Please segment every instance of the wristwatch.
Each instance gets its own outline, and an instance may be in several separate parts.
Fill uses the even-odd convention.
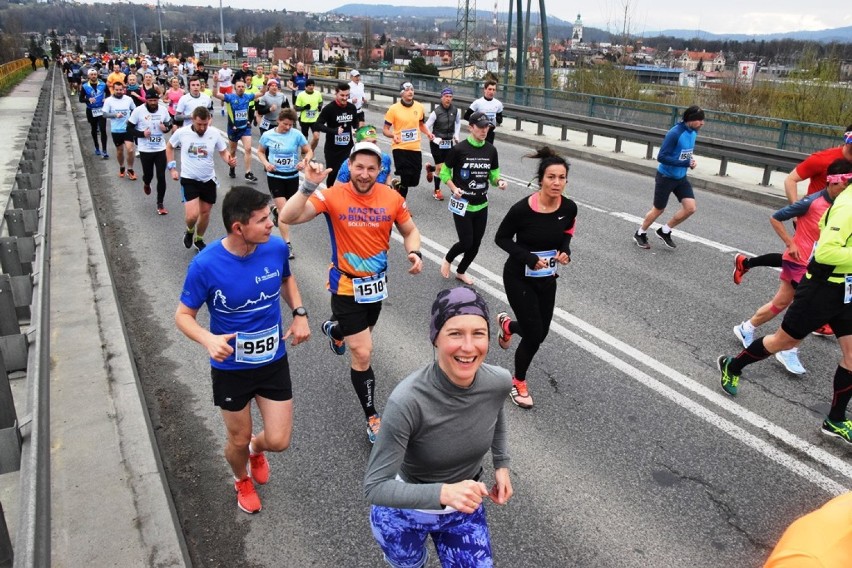
[[[300,306],[294,309],[293,308],[292,315],[294,317],[299,316],[308,317],[308,315],[307,310],[302,306]]]

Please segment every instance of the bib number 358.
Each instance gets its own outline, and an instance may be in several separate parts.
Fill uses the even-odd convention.
[[[277,325],[269,329],[257,332],[237,332],[236,337],[236,349],[235,358],[237,362],[253,364],[265,363],[273,360],[277,351],[280,338],[280,333],[279,328]]]
[[[369,277],[352,279],[354,294],[356,303],[373,303],[381,301],[388,297],[386,273],[381,274]]]

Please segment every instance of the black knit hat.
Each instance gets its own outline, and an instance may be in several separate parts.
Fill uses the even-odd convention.
[[[433,344],[442,327],[450,318],[460,315],[478,315],[484,318],[490,329],[490,321],[487,303],[473,288],[462,286],[454,288],[441,290],[432,304],[430,326],[430,339]]]

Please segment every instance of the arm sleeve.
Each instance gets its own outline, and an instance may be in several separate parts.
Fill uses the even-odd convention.
[[[496,121],[497,125],[501,125],[503,121],[503,116],[502,109],[501,111],[496,113]]]
[[[819,195],[819,192],[808,196],[792,204],[786,206],[776,211],[772,216],[773,219],[783,222],[804,215],[808,210],[815,197]]]
[[[454,136],[457,140],[461,141],[461,110],[459,109],[456,114],[455,122],[454,127]]]
[[[513,258],[531,268],[533,268],[538,261],[538,257],[516,243],[515,238],[519,207],[516,205],[509,210],[498,228],[495,238],[495,243]]]
[[[506,407],[501,407],[498,414],[491,446],[493,465],[495,469],[505,467],[509,467],[511,461],[508,450],[508,430],[504,411]]]
[[[429,115],[427,120],[426,121],[425,125],[430,131],[431,132],[435,122],[437,118],[435,111],[433,110]]]
[[[489,181],[492,186],[497,186],[497,183],[500,178],[500,167],[496,167],[489,171]]]
[[[679,145],[678,141],[683,131],[679,129],[671,129],[666,135],[658,153],[657,161],[665,165],[675,167],[689,167],[691,161],[677,159],[677,153]]]
[[[470,116],[472,115],[474,111],[472,106],[465,111],[464,116],[463,115],[464,120],[469,120]]]
[[[323,132],[327,134],[337,134],[337,128],[331,128],[326,125],[327,115],[328,114],[327,109],[331,108],[333,107],[327,106],[321,111],[317,120],[314,124]]]

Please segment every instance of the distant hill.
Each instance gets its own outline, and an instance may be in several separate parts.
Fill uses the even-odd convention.
[[[397,6],[386,4],[346,4],[335,9],[328,11],[343,15],[355,17],[366,17],[386,19],[401,17],[409,18],[413,17],[456,20],[456,9],[451,7],[425,7]],[[549,26],[570,26],[573,24],[552,16],[547,18]],[[476,16],[478,20],[491,20],[494,12],[485,10],[476,10]],[[534,12],[530,14],[531,24],[539,25],[539,12]],[[500,13],[499,16],[504,22],[507,17],[508,13]]]
[[[708,41],[716,40],[745,41],[755,40],[759,41],[763,40],[767,41],[783,39],[790,39],[828,43],[833,42],[848,43],[852,42],[852,26],[839,28],[811,31],[794,31],[783,33],[761,34],[717,34],[696,30],[671,29],[646,32],[641,35],[645,37],[668,36],[684,39],[697,38]]]

